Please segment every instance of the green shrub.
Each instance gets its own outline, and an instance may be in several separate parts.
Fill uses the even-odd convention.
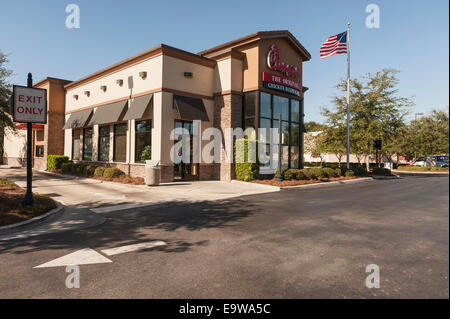
[[[259,175],[259,168],[257,146],[257,141],[253,140],[249,141],[248,139],[239,139],[235,141],[234,149],[235,163],[235,167],[236,177],[238,180],[249,181],[256,179]],[[255,158],[257,163],[250,163],[249,159]],[[238,152],[236,151],[242,149],[242,152]],[[251,146],[255,146],[249,148],[249,142]]]
[[[359,176],[367,176],[368,174],[368,173],[365,166],[360,165],[356,165],[358,166],[351,167],[352,172],[353,170],[354,175]]]
[[[315,179],[320,178],[326,178],[329,176],[323,168],[312,168],[310,169],[313,175],[314,177],[315,175]]]
[[[310,170],[308,169],[300,169],[297,175],[297,179],[300,180],[310,180],[312,179],[312,175]]]
[[[86,176],[91,177],[93,176],[95,171],[98,166],[99,165],[92,164],[90,164],[85,167],[85,172],[84,172]]]
[[[62,169],[62,165],[65,163],[69,162],[69,158],[67,156],[59,155],[48,155],[47,158],[47,168],[50,169]]]
[[[355,175],[353,171],[351,170],[346,170],[345,175],[347,177],[351,177]]]
[[[336,171],[332,168],[328,167],[326,167],[322,169],[323,175],[327,175],[325,177],[331,178],[334,177],[338,177],[338,175],[336,175]]]
[[[376,175],[389,176],[391,175],[391,173],[389,169],[385,168],[380,168],[376,167],[372,169],[372,174]]]
[[[100,166],[96,167],[96,168],[93,175],[97,177],[102,177],[104,175],[105,167],[101,166]]]
[[[72,171],[72,166],[75,165],[71,162],[66,162],[68,163],[63,163],[61,168],[62,170],[62,172],[67,173],[71,173]]]
[[[107,168],[104,170],[103,177],[108,178],[117,178],[124,177],[125,175],[125,173],[119,169],[115,167],[109,167],[111,168]]]
[[[288,169],[284,171],[283,176],[284,180],[291,180],[298,179],[298,169]]]
[[[342,176],[342,170],[340,168],[336,168],[335,171],[335,176],[338,177]]]
[[[77,175],[84,176],[85,174],[85,170],[87,165],[79,163],[77,164],[76,165],[75,172]]]

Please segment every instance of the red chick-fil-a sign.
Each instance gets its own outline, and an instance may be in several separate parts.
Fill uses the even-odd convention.
[[[267,64],[269,68],[273,70],[278,71],[288,76],[292,77],[296,77],[299,75],[299,71],[297,66],[291,65],[281,61],[279,56],[280,52],[280,48],[275,44],[273,44],[270,49],[267,56]]]
[[[31,123],[39,123],[46,124],[47,120],[47,94],[46,89],[40,89],[14,85],[13,90],[13,101],[12,108],[13,118],[14,122]]]

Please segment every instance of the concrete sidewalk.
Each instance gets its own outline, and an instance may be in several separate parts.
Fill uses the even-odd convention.
[[[267,193],[280,190],[276,188],[264,187],[250,183],[232,183],[217,181],[205,181],[165,183],[155,187],[150,187],[143,185],[131,185],[100,181],[100,180],[37,171],[33,171],[33,192],[50,196],[65,206],[64,211],[60,214],[39,223],[0,233],[0,240],[7,238],[20,238],[42,234],[89,227],[103,223],[105,219],[104,214],[108,213],[145,207],[168,207],[174,205],[184,205],[192,203],[225,199],[246,195]],[[21,187],[26,187],[26,170],[10,168],[0,170],[0,177],[13,181]]]

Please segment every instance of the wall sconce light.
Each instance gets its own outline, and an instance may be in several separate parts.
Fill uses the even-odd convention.
[[[123,86],[123,80],[122,79],[118,79],[117,81],[116,79],[116,82],[120,87]]]
[[[76,94],[74,94],[73,97],[75,100],[78,100],[78,95]]]
[[[90,95],[90,91],[84,91],[84,93],[88,98]]]
[[[100,85],[100,89],[104,92],[106,92],[107,88],[107,86],[106,85],[102,85],[101,87]]]
[[[139,75],[144,81],[147,77],[147,72],[145,71],[141,71],[140,73],[139,71]]]
[[[190,78],[194,77],[193,76],[193,73],[191,72],[184,72],[184,76]]]

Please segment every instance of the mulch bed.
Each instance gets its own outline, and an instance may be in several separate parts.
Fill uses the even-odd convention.
[[[26,191],[13,183],[7,184],[0,183],[0,226],[8,225],[24,221],[38,216],[48,212],[56,207],[55,202],[50,197],[37,194],[33,194],[34,198],[34,205],[32,206],[23,207],[22,204]]]
[[[258,180],[254,180],[250,182],[255,183],[256,183],[274,186],[280,186],[278,187],[288,186],[292,186],[303,185],[320,183],[327,182],[338,181],[356,179],[361,177],[354,176],[350,176],[352,177],[343,177],[323,178],[315,180],[284,180],[280,182],[279,182],[274,178],[275,179]]]
[[[59,169],[48,169],[47,171],[49,172],[61,174],[66,175],[82,177],[87,178],[91,178],[104,181],[116,182],[117,183],[136,185],[145,185],[145,181],[144,178],[138,177],[133,177],[127,176],[119,178],[109,178],[97,176],[82,176],[74,174],[70,174],[65,172],[64,173]]]

